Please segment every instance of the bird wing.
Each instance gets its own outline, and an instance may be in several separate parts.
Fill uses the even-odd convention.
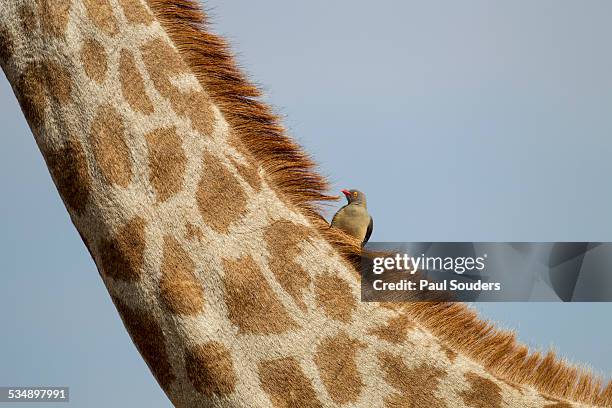
[[[370,221],[367,229],[366,234],[362,243],[362,246],[365,245],[368,241],[372,233],[373,229],[373,219],[370,215]]]
[[[349,204],[346,204],[338,210],[332,219],[331,224],[329,225],[334,226],[335,224],[335,222],[337,218],[340,214],[348,205]]]

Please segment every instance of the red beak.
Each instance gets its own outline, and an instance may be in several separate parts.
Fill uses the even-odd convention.
[[[340,191],[343,193],[347,198],[351,195],[351,194],[349,190],[344,189]]]

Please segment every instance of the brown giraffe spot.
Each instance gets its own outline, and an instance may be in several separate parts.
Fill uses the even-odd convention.
[[[234,390],[237,381],[230,352],[224,345],[216,341],[212,341],[201,345],[197,345],[185,351],[185,367],[187,375],[194,387],[201,393],[207,396],[219,395],[220,396],[231,394]]]
[[[225,290],[225,298],[230,321],[237,326],[240,332],[245,333],[262,334],[283,333],[297,326],[288,314],[267,283],[259,267],[250,256],[246,256],[236,261],[224,261],[224,267],[225,275],[223,279]]]
[[[145,312],[133,310],[117,298],[113,296],[113,300],[124,323],[134,343],[148,365],[157,380],[164,390],[168,391],[172,383],[176,378],[169,360],[163,331],[157,322]]]
[[[31,34],[36,30],[38,21],[35,14],[30,5],[26,4],[22,4],[19,8],[18,13],[20,21],[23,31],[27,34]]]
[[[41,125],[46,117],[45,112],[47,104],[43,82],[44,75],[39,65],[29,64],[25,69],[17,86],[21,108],[29,124],[33,127],[37,127]]]
[[[162,39],[157,38],[143,45],[141,49],[144,61],[156,88],[162,95],[167,96],[172,95],[178,91],[177,87],[172,84],[172,79],[182,74],[188,73],[189,69],[179,54],[169,43]],[[165,64],[158,64],[160,59],[166,62]]]
[[[150,182],[155,190],[158,201],[165,201],[180,191],[182,187],[187,161],[182,145],[182,140],[177,134],[175,128],[164,128],[155,130],[145,136],[149,153],[149,176]]]
[[[89,197],[91,181],[87,167],[87,163],[84,151],[80,142],[74,137],[69,137],[62,149],[50,151],[46,156],[46,161],[49,169],[54,179],[60,194],[68,206],[75,212],[80,214],[85,209]]]
[[[108,0],[84,0],[84,2],[88,15],[91,20],[99,29],[112,36],[117,33],[118,30],[116,21],[112,11],[112,7]]]
[[[108,69],[107,56],[104,48],[96,39],[86,39],[83,44],[81,51],[81,63],[83,64],[86,75],[90,78],[98,83],[102,83],[105,80]]]
[[[419,408],[423,407],[434,408],[446,408],[447,406],[443,399],[435,395],[438,389],[441,379],[447,375],[446,371],[424,363],[414,368],[408,368],[401,357],[387,352],[381,352],[378,357],[381,368],[384,374],[384,380],[398,391],[385,399],[385,403],[387,407],[394,407]]]
[[[212,109],[212,103],[207,95],[201,90],[189,90],[183,92],[171,82],[182,74],[190,74],[191,72],[178,52],[168,43],[161,39],[154,39],[142,47],[142,56],[148,72],[153,83],[158,92],[169,101],[177,115],[190,119],[192,127],[203,136],[210,136],[213,130],[214,116]],[[164,65],[158,62],[164,60]]]
[[[383,340],[396,344],[400,344],[406,341],[408,333],[415,328],[414,322],[409,316],[402,314],[391,318],[384,324],[370,330],[369,334],[373,335]]]
[[[123,10],[125,16],[128,21],[133,24],[143,24],[148,25],[153,22],[153,17],[145,6],[143,6],[140,0],[120,0],[120,3]]]
[[[192,127],[203,136],[208,137],[212,134],[215,121],[213,112],[212,110],[213,106],[212,102],[208,96],[204,91],[199,90],[197,91],[190,91],[182,93],[180,97],[171,99],[172,106],[179,115],[189,118]]]
[[[101,268],[104,274],[118,280],[131,282],[139,280],[142,273],[141,268],[144,261],[145,239],[145,220],[139,217],[135,217],[123,226],[117,231],[116,236],[109,239],[103,238],[100,242],[98,248],[98,253],[100,257]]]
[[[447,346],[445,345],[441,345],[441,347],[448,359],[452,364],[458,356],[458,353],[451,349]]]
[[[356,300],[353,295],[349,284],[343,279],[339,277],[330,275],[318,275],[315,280],[315,299],[318,307],[322,309],[327,316],[335,320],[347,323],[351,321],[353,312],[356,308],[357,304]]]
[[[161,268],[160,295],[163,303],[173,314],[194,315],[200,313],[204,306],[203,290],[194,273],[195,265],[192,260],[176,239],[167,236],[164,240],[163,255]]]
[[[187,231],[186,235],[187,239],[192,240],[196,240],[200,241],[203,237],[203,234],[199,227],[189,222],[186,225],[186,231]]]
[[[241,141],[232,133],[229,138],[228,143],[242,155],[246,160],[248,164],[243,164],[239,163],[235,160],[232,161],[241,177],[256,191],[260,191],[262,184],[262,178],[259,174],[252,155],[246,149]]]
[[[459,394],[466,405],[475,408],[500,408],[502,403],[501,388],[494,382],[477,374],[469,372],[464,375],[470,386],[470,390],[460,392]]]
[[[137,67],[133,56],[131,52],[123,49],[120,56],[120,62],[119,73],[123,96],[133,110],[148,115],[154,111],[153,106],[145,90],[145,87],[143,79]]]
[[[41,25],[45,33],[58,37],[64,37],[67,28],[69,13],[71,8],[72,0],[40,0],[40,15],[45,17],[41,19]]]
[[[0,27],[0,63],[6,63],[12,57],[14,49],[14,43],[9,31],[5,27]]]
[[[68,71],[60,65],[54,62],[49,62],[42,67],[45,71],[45,77],[49,92],[56,102],[63,105],[69,102],[71,98],[72,84],[72,80]]]
[[[236,178],[219,160],[209,152],[205,152],[203,156],[203,163],[202,174],[196,195],[197,202],[200,213],[206,224],[214,230],[220,233],[227,233],[231,224],[236,221],[244,214],[246,207],[247,196]]]
[[[362,391],[363,383],[356,361],[358,349],[364,346],[356,340],[351,338],[345,333],[341,333],[336,336],[328,338],[322,341],[318,348],[314,360],[320,373],[321,379],[333,401],[338,404],[355,403]]]
[[[275,408],[292,408],[296,407],[305,408],[317,408],[323,406],[318,399],[310,381],[303,372],[298,362],[293,358],[284,358],[281,359],[259,362],[259,375],[262,388],[268,395],[272,403]]]
[[[91,128],[90,138],[94,155],[101,172],[108,184],[115,184],[125,188],[129,185],[132,177],[131,160],[130,153],[125,140],[123,120],[117,111],[109,105],[103,105],[98,111],[93,121]]]
[[[294,300],[302,310],[306,310],[306,305],[303,299],[303,290],[307,289],[311,282],[311,278],[309,274],[296,260],[301,251],[298,245],[311,238],[310,232],[306,227],[295,224],[289,221],[282,220],[275,222],[269,226],[264,235],[269,253],[269,265],[271,270],[282,287]]]
[[[48,104],[47,93],[58,103],[64,104],[70,101],[72,85],[70,75],[65,68],[54,62],[50,61],[45,63],[32,63],[25,68],[17,87],[20,103],[25,116],[31,126],[36,127],[42,125],[45,119],[45,112]]]

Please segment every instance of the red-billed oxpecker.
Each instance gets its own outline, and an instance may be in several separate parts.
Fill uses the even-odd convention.
[[[373,220],[367,210],[366,199],[365,194],[355,189],[347,190],[346,189],[341,191],[345,196],[348,202],[346,205],[339,209],[332,219],[331,226],[339,229],[352,236],[362,242],[362,247],[369,240],[373,227]]]

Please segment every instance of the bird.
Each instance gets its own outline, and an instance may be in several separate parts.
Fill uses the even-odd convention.
[[[367,209],[366,198],[364,193],[358,190],[353,189],[349,190],[344,189],[340,191],[345,195],[348,202],[346,205],[339,209],[332,219],[331,226],[341,230],[359,240],[362,247],[367,243],[371,235],[373,228],[373,220]]]

